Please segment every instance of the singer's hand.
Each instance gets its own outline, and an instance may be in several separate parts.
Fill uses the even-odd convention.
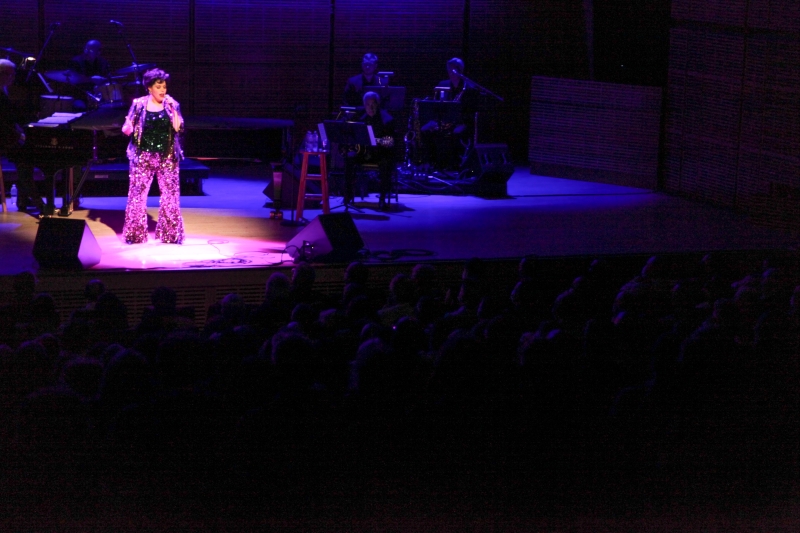
[[[182,118],[177,108],[177,103],[170,95],[166,95],[163,102],[164,106],[168,109],[171,115],[173,128],[176,132],[180,131],[181,126],[182,122]]]

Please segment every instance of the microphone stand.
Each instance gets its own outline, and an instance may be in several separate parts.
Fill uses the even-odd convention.
[[[479,112],[475,111],[473,118],[473,133],[472,146],[468,146],[467,149],[462,157],[461,165],[462,169],[466,166],[472,151],[478,143],[478,118]],[[500,102],[504,102],[503,98],[485,87],[472,80],[466,76],[458,72],[458,76],[463,80],[465,89],[471,86],[477,90],[482,94],[487,94],[493,97]],[[461,174],[464,174],[465,170],[462,170]]]
[[[296,152],[300,145],[300,135],[296,134],[290,138],[289,143],[290,152],[289,153],[289,159],[291,163],[291,171],[289,176],[290,186],[290,194],[289,198],[291,203],[290,210],[291,216],[290,220],[282,219],[280,225],[290,227],[298,227],[307,225],[301,220],[295,220],[295,206],[298,200],[294,198],[295,191],[294,187],[295,159]],[[297,126],[299,115],[299,106],[295,106],[293,115],[294,119],[293,130],[297,134]]]
[[[465,81],[465,85],[471,86],[473,87],[483,94],[488,94],[503,103],[504,99],[498,95],[462,74],[459,74],[460,78]]]
[[[36,69],[36,68],[56,29],[61,24],[57,22],[50,25],[48,34],[43,45],[38,54],[35,60],[33,68],[29,71],[26,77],[25,81],[26,85],[29,82],[31,75]],[[54,92],[43,79],[41,75],[37,71],[37,75],[41,80],[50,93]]]
[[[114,21],[111,21],[111,24],[115,25],[132,59],[132,65],[138,67],[138,63],[137,61],[131,45],[126,36],[124,30],[122,23]],[[134,74],[137,82],[141,84],[142,78],[143,73],[137,68],[134,68]]]

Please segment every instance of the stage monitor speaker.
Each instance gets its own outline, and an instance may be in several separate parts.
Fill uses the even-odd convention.
[[[480,196],[507,196],[506,184],[514,171],[514,164],[506,144],[476,144],[471,153],[467,163],[468,167],[474,174],[477,191]]]
[[[50,218],[42,218],[34,241],[33,254],[41,268],[58,269],[77,269],[88,268],[100,262],[101,250],[94,236],[85,220]]]
[[[287,243],[287,253],[298,262],[304,260],[311,262],[346,262],[357,258],[358,253],[365,245],[349,213],[338,213],[336,214],[323,214],[315,218],[294,237]]]

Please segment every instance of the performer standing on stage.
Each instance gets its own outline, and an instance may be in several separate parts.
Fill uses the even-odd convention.
[[[343,101],[343,105],[356,107],[362,105],[362,101],[366,86],[378,85],[377,73],[378,69],[378,57],[372,53],[366,53],[362,59],[362,73],[348,79],[344,92]]]
[[[180,210],[180,194],[179,163],[184,157],[180,142],[181,135],[184,130],[184,123],[178,102],[167,94],[167,82],[170,75],[159,69],[152,69],[144,73],[143,82],[148,91],[148,95],[134,99],[122,128],[123,133],[131,137],[126,153],[130,163],[130,182],[123,234],[126,244],[147,242],[147,197],[150,186],[155,175],[161,194],[155,237],[165,243],[181,244],[185,237],[183,222]]]
[[[379,209],[384,210],[388,208],[387,199],[391,189],[391,182],[394,163],[393,151],[395,127],[393,118],[388,112],[379,109],[380,99],[379,94],[369,91],[363,95],[364,115],[360,117],[359,121],[372,127],[373,133],[377,143],[377,146],[359,147],[347,153],[345,159],[345,195],[344,202],[346,206],[352,203],[354,196],[354,187],[357,177],[357,171],[359,166],[365,163],[377,164],[379,173]]]

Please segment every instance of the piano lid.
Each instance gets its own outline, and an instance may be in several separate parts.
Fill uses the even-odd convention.
[[[121,129],[128,111],[128,107],[108,105],[110,106],[102,106],[98,109],[87,113],[70,123],[71,129],[100,131],[117,130]]]
[[[121,129],[127,114],[127,108],[119,106],[107,106],[85,113],[75,113],[57,112],[36,122],[28,124],[28,127],[67,127],[74,130],[107,131]]]

